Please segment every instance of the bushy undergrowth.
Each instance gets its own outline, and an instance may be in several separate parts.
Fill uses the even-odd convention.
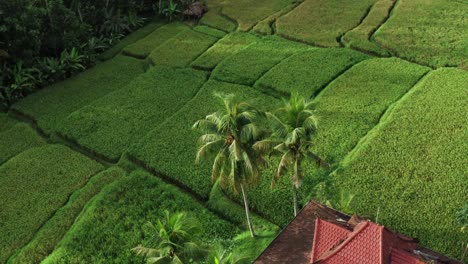
[[[4,162],[25,150],[30,148],[42,146],[42,145],[46,144],[45,140],[40,136],[28,125],[24,123],[19,123],[14,126],[8,130],[0,133],[0,164],[4,163]]]
[[[57,145],[49,145],[30,149],[16,156],[0,166],[0,203],[2,224],[0,228],[0,249],[0,262],[4,263],[14,252],[30,240],[38,228],[42,226],[54,213],[58,209],[64,205],[72,193],[83,186],[91,176],[103,168],[101,165],[63,146]]]
[[[278,103],[278,101],[255,90],[249,87],[209,80],[201,89],[197,95],[178,112],[160,126],[149,133],[136,144],[131,147],[129,151],[130,155],[143,162],[149,167],[186,186],[199,195],[207,199],[211,190],[211,165],[206,162],[195,164],[196,144],[199,134],[192,130],[192,125],[198,120],[218,110],[220,106],[213,96],[214,92],[234,93],[246,100],[251,101],[265,110],[270,109]]]
[[[184,30],[188,29],[187,25],[180,23],[171,23],[158,28],[144,38],[128,46],[123,49],[123,53],[137,58],[143,59],[147,57],[152,51],[161,45],[166,41]]]
[[[343,71],[356,63],[369,58],[368,56],[348,49],[312,49],[294,55],[278,64],[259,79],[256,83],[256,88],[262,89],[268,91],[272,89],[284,94],[288,94],[294,91],[305,97],[311,97]]]
[[[92,177],[86,185],[82,188],[73,193],[66,205],[56,211],[52,218],[49,219],[34,236],[32,240],[9,260],[8,264],[23,263],[38,263],[48,256],[53,250],[75,222],[75,220],[89,200],[99,193],[105,186],[119,179],[125,175],[124,171],[118,168],[111,168]]]
[[[374,42],[370,40],[371,36],[385,20],[390,14],[390,12],[396,0],[378,0],[371,8],[368,14],[359,26],[348,32],[343,36],[342,40],[346,46],[360,50],[366,51],[375,54],[383,56],[388,56],[391,54],[389,52]]]
[[[111,92],[119,89],[123,87],[140,74],[144,72],[144,63],[136,59],[124,56],[117,56],[114,58],[102,63],[87,71],[74,77],[37,92],[25,98],[13,106],[13,109],[34,118],[37,122],[40,128],[50,133],[64,118],[74,111]]]
[[[294,2],[294,0],[258,0],[254,1],[246,0],[238,0],[236,1],[226,1],[223,3],[222,12],[224,14],[231,18],[236,20],[238,24],[238,30],[243,31],[248,31],[254,27],[257,23],[269,16],[277,12],[286,7]]]
[[[195,60],[191,65],[191,66],[208,70],[212,70],[222,61],[230,56],[235,54],[245,48],[249,45],[258,40],[258,38],[252,34],[234,32],[227,35],[210,48]]]
[[[337,47],[340,45],[337,39],[343,34],[354,27],[358,25],[362,17],[366,14],[367,10],[376,0],[349,1],[333,0],[322,0],[316,1],[310,0],[306,0],[296,8],[287,14],[279,18],[276,22],[277,33],[284,36],[322,46]]]
[[[419,238],[422,245],[454,257],[460,257],[467,238],[461,231],[456,219],[456,213],[468,199],[467,193],[468,183],[466,156],[467,107],[466,102],[468,98],[466,91],[467,72],[455,69],[440,69],[429,74],[385,116],[379,126],[375,128],[346,160],[333,178],[339,188],[350,191],[356,195],[351,207],[362,215],[375,215],[379,211],[378,222],[410,236]]]
[[[466,2],[458,1],[439,0],[435,1],[425,0],[403,0],[397,2],[388,21],[375,33],[374,38],[380,45],[391,50],[392,54],[396,55],[415,62],[429,65],[434,67],[449,66],[456,66],[468,63],[468,31],[458,29],[468,28],[468,20],[466,19],[467,7]]]
[[[155,65],[163,65],[177,67],[183,67],[187,66],[200,55],[216,42],[218,38],[190,30],[185,30],[165,42],[151,52],[148,58]]]
[[[308,46],[301,44],[287,41],[275,36],[271,37],[266,37],[235,54],[229,57],[217,65],[213,72],[213,78],[223,81],[247,85],[252,85],[265,73],[271,68],[293,54],[308,49]]]
[[[229,239],[235,236],[239,231],[237,227],[217,217],[191,197],[175,187],[164,183],[156,177],[141,171],[136,171],[128,177],[124,177],[106,188],[86,206],[85,210],[81,215],[54,252],[43,263],[143,263],[143,259],[135,255],[130,249],[144,242],[144,237],[142,227],[148,221],[154,223],[163,216],[164,211],[177,212],[183,211],[200,220],[204,230],[202,239],[209,243],[221,239]]]
[[[194,96],[206,80],[207,73],[191,69],[174,69],[161,66],[156,66],[139,76],[125,87],[102,98],[70,114],[60,125],[59,132],[73,139],[79,144],[116,162],[121,155],[130,145],[146,135],[150,131],[157,127],[181,108]]]

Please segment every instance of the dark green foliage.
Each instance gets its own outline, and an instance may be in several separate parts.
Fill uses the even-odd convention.
[[[143,259],[132,253],[131,248],[145,242],[141,226],[148,221],[155,222],[162,217],[165,210],[173,212],[183,211],[200,220],[203,228],[202,240],[209,243],[218,239],[225,239],[232,238],[239,230],[233,225],[215,216],[190,196],[173,186],[164,183],[156,177],[140,171],[136,171],[129,176],[122,178],[113,184],[107,187],[89,204],[54,252],[46,259],[45,263],[55,263],[59,262],[72,263],[142,263]]]
[[[181,108],[195,95],[206,79],[208,73],[189,69],[175,69],[159,66],[152,68],[129,83],[126,87],[101,98],[71,114],[60,123],[58,131],[62,134],[74,139],[77,143],[116,162],[123,152],[133,143],[137,141],[162,123]]]
[[[122,177],[126,174],[120,168],[111,168],[94,176],[93,176],[85,186],[73,193],[66,205],[59,209],[39,230],[31,241],[11,258],[8,263],[10,264],[19,263],[38,263],[50,254],[74,223],[75,219],[80,213],[86,204],[107,185]]]
[[[467,200],[468,179],[466,157],[466,132],[468,128],[466,115],[468,95],[466,91],[467,71],[455,69],[441,69],[430,73],[394,106],[389,113],[383,116],[382,120],[355,149],[346,159],[342,168],[335,173],[334,180],[338,188],[348,190],[356,195],[351,205],[356,212],[365,215],[375,215],[379,209],[379,223],[410,236],[419,238],[421,244],[435,250],[454,257],[461,256],[462,242],[466,242],[467,235],[460,231],[460,226],[455,216],[457,211],[464,206]]]
[[[209,35],[210,35],[217,38],[223,38],[226,34],[226,32],[213,28],[206,26],[202,25],[198,25],[193,28],[194,32],[195,31]]]
[[[312,49],[294,55],[278,64],[264,75],[256,82],[255,87],[268,91],[272,89],[284,94],[288,94],[296,90],[300,95],[307,97],[311,97],[343,71],[354,64],[368,58],[368,56],[362,54],[348,49]]]
[[[163,25],[163,23],[159,22],[150,22],[150,23],[144,26],[144,27],[133,32],[121,40],[115,45],[101,54],[99,55],[99,59],[102,60],[107,60],[112,58],[118,54],[126,47],[144,38]]]
[[[204,69],[211,70],[213,69],[223,60],[247,47],[249,45],[258,40],[258,38],[252,34],[234,32],[227,35],[210,48],[195,60],[191,65],[191,66]]]
[[[466,1],[432,0],[403,0],[397,2],[388,21],[375,33],[374,37],[375,41],[383,47],[389,49],[393,55],[400,56],[406,59],[434,67],[466,65],[468,62],[468,30],[462,30],[468,28],[468,22],[466,15],[468,8]]]
[[[266,37],[244,49],[223,61],[213,70],[213,78],[223,81],[247,85],[251,85],[271,68],[293,54],[308,49],[309,47],[305,45],[287,41],[275,36],[271,37]]]
[[[4,162],[27,149],[41,146],[46,144],[45,140],[41,137],[28,125],[24,123],[18,123],[10,129],[0,133],[0,164],[4,163]]]
[[[158,28],[144,38],[128,46],[123,49],[123,54],[129,55],[134,57],[143,59],[147,57],[152,51],[161,45],[169,39],[173,37],[184,30],[188,29],[188,26],[181,23],[171,23]]]
[[[209,80],[202,88],[197,95],[173,116],[161,125],[149,133],[136,144],[131,147],[129,151],[130,155],[143,162],[151,168],[159,172],[188,187],[193,191],[204,198],[208,198],[211,188],[211,165],[206,162],[195,165],[195,158],[197,150],[195,145],[200,134],[192,130],[191,127],[196,121],[217,110],[220,106],[216,100],[213,100],[213,92],[233,93],[257,105],[263,110],[269,109],[278,103],[276,100],[248,87],[215,81]]]
[[[99,64],[92,69],[60,83],[58,83],[29,96],[13,106],[15,110],[23,113],[34,118],[37,122],[40,128],[50,133],[60,122],[71,113],[99,98],[111,92],[122,88],[138,75],[144,72],[144,63],[136,59],[123,56],[118,56],[113,59]]]
[[[317,1],[307,0],[287,14],[279,18],[276,22],[277,33],[280,35],[321,46],[340,47],[339,37],[346,32],[359,24],[361,19],[376,0],[347,1],[337,0],[319,0]]]
[[[162,65],[178,67],[184,67],[189,65],[194,60],[211,46],[218,40],[217,38],[190,30],[184,30],[152,51],[148,58],[151,61],[153,65]]]
[[[4,263],[8,257],[32,238],[36,230],[49,219],[54,212],[65,204],[72,193],[83,186],[91,176],[102,169],[101,165],[63,146],[57,145],[48,145],[43,147],[30,149],[16,156],[0,166],[0,203],[2,224],[0,228],[0,249],[0,262]]]

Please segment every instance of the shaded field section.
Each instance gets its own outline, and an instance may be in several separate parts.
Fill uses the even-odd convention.
[[[216,81],[209,80],[202,88],[198,94],[173,116],[160,126],[149,133],[136,144],[130,147],[129,154],[132,158],[143,162],[146,166],[186,187],[190,188],[193,192],[207,200],[211,189],[211,164],[203,162],[199,164],[195,164],[195,157],[197,149],[196,143],[200,134],[191,129],[193,124],[198,120],[218,110],[221,103],[215,100],[213,96],[213,92],[233,93],[245,100],[256,103],[266,110],[272,108],[278,101],[257,91],[249,87]]]
[[[3,132],[10,129],[12,127],[17,123],[17,121],[11,118],[6,114],[2,113],[0,113],[0,132]]]
[[[146,58],[152,51],[161,45],[166,41],[171,38],[183,31],[189,29],[189,27],[182,23],[172,23],[160,27],[155,30],[148,35],[144,38],[139,40],[136,42],[125,47],[122,51],[123,54],[142,59]]]
[[[176,69],[160,66],[151,68],[145,73],[133,80],[129,85],[98,100],[72,113],[62,122],[57,131],[66,137],[70,138],[78,144],[115,162],[119,159],[121,155],[131,144],[136,142],[148,132],[154,129],[182,107],[194,96],[206,80],[208,73],[191,69]]]
[[[466,143],[468,127],[467,108],[468,94],[467,88],[468,72],[461,70],[444,68],[431,72],[420,82],[384,117],[382,122],[374,129],[369,134],[347,158],[334,177],[337,186],[356,194],[351,207],[362,215],[375,215],[379,210],[379,222],[391,228],[410,236],[419,238],[422,244],[450,256],[460,258],[462,246],[466,245],[466,235],[461,232],[455,217],[456,211],[460,209],[468,199],[468,174],[468,162],[466,152]]]
[[[379,45],[370,39],[376,30],[383,24],[390,14],[391,10],[394,5],[396,0],[378,0],[371,8],[368,14],[359,26],[347,32],[341,39],[344,44],[349,47],[366,52],[368,52],[382,56],[390,56],[390,53]]]
[[[202,33],[208,35],[218,38],[223,38],[227,33],[221,30],[213,28],[208,26],[202,25],[198,25],[193,28],[194,31]]]
[[[0,212],[0,249],[0,262],[5,263],[8,257],[30,240],[38,229],[61,207],[67,202],[69,196],[76,190],[82,187],[92,175],[103,169],[101,165],[61,145],[49,145],[30,149],[16,156],[0,166]]]
[[[370,59],[357,64],[330,83],[314,101],[316,114],[319,118],[318,131],[313,141],[315,145],[312,150],[327,161],[334,168],[379,121],[381,116],[389,106],[401,97],[430,69],[401,60],[392,58],[390,59]],[[280,226],[284,226],[291,220],[293,215],[291,182],[288,176],[283,177],[272,191],[271,186],[271,181],[277,162],[274,158],[271,162],[274,167],[265,171],[261,185],[253,189],[250,193],[250,204],[258,212],[267,219]],[[322,168],[318,169],[315,163],[306,162],[304,170],[305,178],[299,194],[299,201],[307,202],[316,193],[314,189],[318,183],[326,180],[330,171]],[[241,197],[235,197],[240,202]]]
[[[362,18],[366,15],[368,10],[376,0],[347,1],[339,0],[305,0],[304,2],[287,14],[276,20],[276,28],[279,35],[289,38],[321,46],[334,47],[340,47],[339,37],[359,24]]]
[[[24,263],[39,263],[50,254],[74,223],[75,220],[82,210],[88,201],[100,192],[102,188],[125,175],[125,173],[122,169],[116,168],[112,168],[99,173],[91,178],[87,184],[82,188],[73,193],[66,205],[59,209],[41,228],[34,236],[32,240],[12,257],[7,264]]]
[[[190,196],[173,186],[166,184],[156,177],[141,171],[135,171],[128,177],[123,177],[107,187],[87,205],[84,211],[53,253],[43,263],[144,263],[143,259],[135,255],[130,249],[149,239],[143,235],[143,225],[149,221],[155,224],[157,220],[162,218],[164,210],[171,212],[186,212],[198,219],[204,228],[203,239],[207,242],[219,239],[226,239],[231,238],[240,231],[236,226],[219,218],[205,208]],[[98,253],[95,248],[99,248]]]
[[[99,55],[99,59],[103,60],[107,60],[112,58],[118,54],[126,47],[144,38],[164,24],[163,22],[151,22],[146,25],[140,29],[137,30],[133,32],[121,40],[114,46]]]
[[[221,14],[223,0],[210,0],[206,2],[208,8],[208,12],[203,15],[199,22],[202,25],[204,25],[221,30],[225,32],[231,32],[236,30],[238,24],[234,20],[227,17]]]
[[[24,123],[18,123],[8,130],[0,133],[0,164],[4,163],[9,159],[22,152],[28,149],[41,146],[46,144],[46,141],[40,136],[28,125]]]
[[[275,36],[268,36],[270,37],[265,37],[251,45],[219,63],[212,73],[213,78],[217,80],[246,85],[252,85],[265,73],[271,68],[283,60],[296,53],[310,48],[309,46],[302,44],[288,41]]]
[[[233,55],[245,48],[249,45],[253,43],[259,39],[254,34],[242,33],[234,32],[227,35],[223,38],[219,40],[216,44],[211,47],[194,61],[191,64],[192,67],[199,68],[207,70],[211,70],[215,68],[219,63],[228,57]]]
[[[122,88],[137,76],[144,72],[144,62],[133,58],[119,55],[112,59],[97,65],[93,68],[82,73],[76,76],[43,89],[32,94],[18,102],[13,106],[13,110],[26,115],[34,119],[37,123],[39,127],[47,133],[51,133],[60,123],[65,118],[71,113],[88,104],[104,96],[109,93]]]
[[[296,54],[281,62],[270,70],[255,83],[255,87],[269,92],[271,89],[287,96],[292,92],[296,91],[304,97],[310,97],[317,93],[326,85],[348,68],[361,61],[369,58],[368,56],[358,52],[347,49],[323,49],[322,48],[309,50]]]
[[[425,64],[434,67],[468,65],[468,24],[468,20],[466,16],[468,12],[468,3],[461,1],[437,0],[399,0],[396,5],[389,20],[375,33],[374,40],[382,46],[390,50],[392,54],[421,64]]]
[[[205,34],[189,30],[185,30],[171,38],[155,49],[151,52],[148,58],[153,65],[163,65],[177,67],[183,67],[187,66],[200,55],[216,42],[218,38]]]
[[[248,0],[230,0],[224,2],[222,6],[222,13],[238,22],[238,31],[248,31],[252,29],[256,24],[269,16],[291,5],[295,1],[291,0],[258,0],[254,1]]]

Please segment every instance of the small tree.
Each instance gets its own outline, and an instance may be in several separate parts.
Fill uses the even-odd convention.
[[[291,178],[293,198],[294,214],[296,217],[298,210],[297,193],[297,189],[301,186],[303,178],[303,172],[302,165],[304,160],[314,160],[319,166],[328,167],[328,164],[312,151],[313,144],[311,140],[317,128],[318,119],[312,108],[312,103],[295,93],[293,93],[288,101],[284,100],[284,106],[273,113],[266,113],[272,129],[270,138],[259,141],[254,144],[254,148],[261,153],[267,153],[280,156],[279,164],[274,174],[272,182],[272,187],[274,187],[279,178],[287,172],[291,172]]]
[[[247,222],[251,236],[254,238],[255,234],[250,215],[250,211],[246,189],[254,184],[258,183],[261,175],[260,167],[265,163],[262,157],[255,152],[252,146],[261,134],[256,122],[260,115],[258,111],[248,104],[239,100],[238,98],[231,94],[227,95],[216,93],[215,97],[221,101],[224,107],[219,111],[211,114],[196,122],[193,127],[204,134],[198,139],[199,147],[196,157],[197,162],[209,155],[215,156],[212,168],[212,181],[214,182],[219,178],[221,186],[229,185],[237,194],[240,190],[242,193]]]
[[[149,245],[147,246],[140,245],[132,249],[137,255],[141,255],[145,257],[148,264],[164,263],[181,264],[186,260],[204,251],[202,244],[198,239],[201,229],[199,222],[195,219],[182,212],[173,214],[171,214],[167,211],[165,211],[163,220],[158,220],[156,226],[149,222],[143,226],[145,233],[150,237],[147,243]]]

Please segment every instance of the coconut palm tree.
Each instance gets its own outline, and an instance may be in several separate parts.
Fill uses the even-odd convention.
[[[273,113],[266,113],[271,125],[271,136],[267,139],[259,141],[254,144],[254,149],[262,153],[267,153],[280,156],[278,166],[274,174],[272,182],[272,187],[274,187],[280,177],[288,172],[290,173],[292,186],[294,213],[295,217],[298,211],[297,190],[301,185],[303,178],[303,172],[302,165],[305,160],[314,160],[317,164],[326,167],[330,166],[311,150],[313,145],[311,140],[317,128],[318,119],[313,110],[311,102],[298,95],[298,93],[292,93],[289,101],[284,100],[284,106]]]
[[[156,226],[149,222],[143,226],[145,233],[150,237],[148,241],[148,247],[140,245],[132,249],[137,255],[141,255],[145,257],[148,264],[166,263],[175,264],[182,264],[184,260],[191,258],[204,251],[202,244],[197,237],[201,231],[200,223],[195,219],[182,212],[171,214],[167,211],[165,211],[163,220],[158,220]]]
[[[237,193],[241,190],[243,198],[247,222],[251,236],[254,238],[255,234],[251,219],[247,193],[247,188],[259,182],[261,174],[260,168],[265,162],[259,154],[253,150],[252,145],[261,136],[261,131],[256,122],[262,114],[247,103],[241,101],[235,96],[231,94],[225,95],[216,92],[215,97],[219,99],[223,105],[223,109],[217,112],[208,115],[203,119],[196,122],[193,127],[203,133],[198,140],[199,148],[195,158],[197,162],[208,156],[214,156],[212,171],[212,181],[214,182],[219,178],[221,186],[228,186]]]

